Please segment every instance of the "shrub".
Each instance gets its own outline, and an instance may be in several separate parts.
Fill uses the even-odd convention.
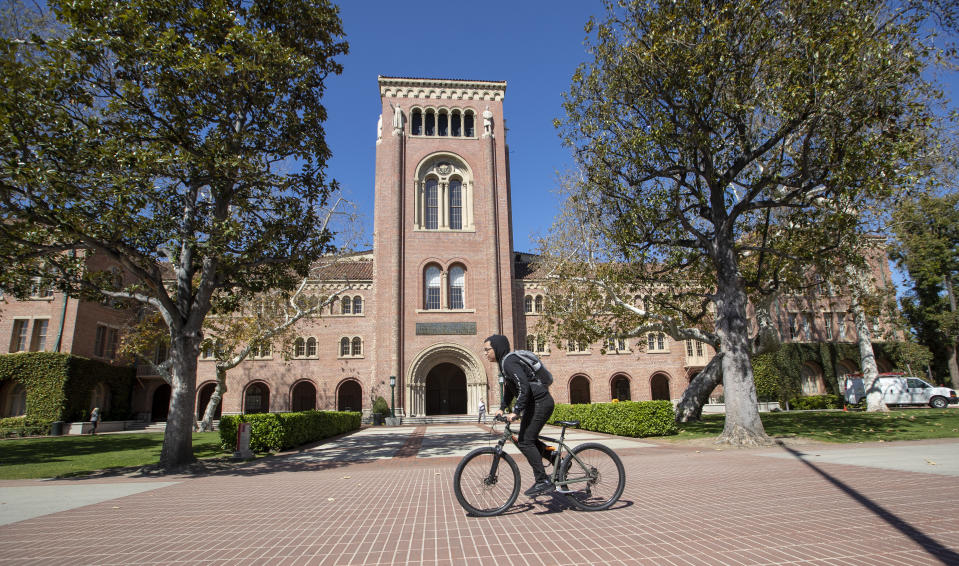
[[[266,413],[243,415],[225,415],[221,417],[220,424],[221,446],[225,449],[235,449],[238,423],[248,421],[251,425],[250,447],[253,452],[275,452],[358,429],[360,426],[361,412],[311,411],[291,413]]]
[[[557,404],[548,422],[553,423],[562,420],[579,420],[581,429],[623,436],[636,437],[661,436],[677,434],[673,404],[668,401],[621,401],[616,403],[570,404]]]
[[[790,400],[790,408],[794,410],[810,410],[833,409],[841,409],[843,406],[843,400],[841,396],[828,394],[824,395],[796,397]]]
[[[50,433],[51,421],[33,420],[23,416],[0,419],[0,438],[20,437],[29,436],[37,436],[46,435]]]
[[[372,413],[377,414],[383,415],[385,417],[391,416],[391,411],[389,405],[383,397],[379,396],[374,401],[372,409]]]

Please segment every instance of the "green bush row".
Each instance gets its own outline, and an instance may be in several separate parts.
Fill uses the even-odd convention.
[[[789,401],[789,408],[793,410],[810,410],[833,409],[839,409],[843,408],[843,398],[838,395],[827,394],[825,395],[807,396],[794,398]]]
[[[637,437],[662,436],[677,434],[673,404],[668,401],[623,401],[614,403],[570,404],[557,404],[549,421],[553,424],[562,420],[579,420],[581,429],[622,436]]]
[[[50,431],[51,423],[46,421],[31,420],[23,416],[18,417],[10,417],[0,419],[0,438],[4,438],[47,435]]]
[[[267,413],[240,415],[223,415],[220,421],[220,430],[221,446],[225,449],[234,449],[236,445],[238,423],[247,421],[251,424],[250,447],[252,451],[262,453],[279,451],[358,429],[361,424],[361,412],[311,411],[289,413]]]

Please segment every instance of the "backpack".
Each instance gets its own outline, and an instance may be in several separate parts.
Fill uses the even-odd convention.
[[[531,371],[536,381],[548,388],[553,382],[553,377],[542,362],[533,352],[525,350],[515,350],[503,358],[503,362],[511,355],[516,355]]]

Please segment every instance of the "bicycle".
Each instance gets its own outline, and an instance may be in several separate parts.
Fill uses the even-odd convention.
[[[580,421],[558,421],[562,427],[559,439],[543,436],[538,437],[542,441],[554,444],[552,458],[553,470],[550,478],[556,488],[553,493],[559,494],[576,508],[585,511],[596,511],[608,509],[618,501],[625,487],[625,474],[622,462],[613,450],[601,444],[588,442],[571,448],[564,442],[567,427],[578,427]],[[504,431],[496,445],[478,448],[468,453],[457,466],[453,480],[454,491],[460,505],[472,515],[488,517],[503,513],[514,504],[519,494],[521,476],[516,461],[502,449],[508,440],[517,446],[518,440],[507,419],[497,415],[493,421],[505,422]],[[499,468],[504,462],[507,469],[505,473]]]

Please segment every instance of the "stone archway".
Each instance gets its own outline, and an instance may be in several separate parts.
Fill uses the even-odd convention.
[[[651,377],[650,382],[651,396],[652,400],[671,400],[670,391],[669,380],[668,376],[663,373],[656,373]]]
[[[336,397],[338,402],[336,406],[338,411],[362,411],[362,387],[357,380],[349,379],[342,382],[339,386]]]
[[[154,390],[152,397],[151,416],[151,420],[155,422],[166,421],[168,416],[169,407],[171,395],[171,385],[163,383]]]
[[[202,420],[205,415],[206,410],[212,396],[216,388],[216,382],[210,382],[201,387],[198,394],[198,401],[196,405],[197,411],[197,419]],[[222,411],[222,401],[217,406],[213,418],[216,419],[220,419]]]
[[[467,404],[468,399],[466,377],[462,369],[457,365],[450,363],[440,363],[431,369],[427,375],[425,386],[425,415],[468,414]]]
[[[473,352],[457,344],[446,343],[433,345],[425,349],[416,356],[411,364],[407,374],[405,407],[407,415],[425,415],[436,408],[432,402],[428,405],[428,395],[437,396],[431,392],[439,386],[440,410],[443,410],[442,401],[443,397],[442,388],[445,381],[447,410],[451,411],[455,408],[466,414],[477,414],[477,407],[480,400],[490,407],[488,380],[484,366]],[[465,408],[463,404],[463,381],[465,381]],[[456,403],[455,407],[451,405],[451,401]]]

